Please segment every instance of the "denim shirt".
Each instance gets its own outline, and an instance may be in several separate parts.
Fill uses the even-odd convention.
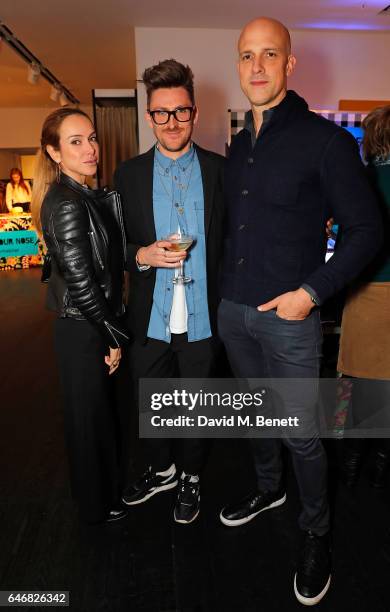
[[[154,160],[153,181],[153,208],[155,228],[157,240],[178,231],[194,236],[194,242],[190,248],[184,263],[185,274],[192,278],[192,282],[184,284],[188,316],[187,321],[188,341],[192,342],[211,337],[207,295],[206,258],[204,214],[204,204],[203,187],[200,164],[195,150],[192,146],[190,150],[175,160],[165,156],[156,148]],[[169,325],[174,286],[172,282],[176,269],[157,268],[151,315],[148,330],[148,337],[168,342],[172,339]]]

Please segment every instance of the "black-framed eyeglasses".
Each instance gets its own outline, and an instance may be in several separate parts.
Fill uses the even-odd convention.
[[[160,109],[147,111],[151,117],[154,123],[158,125],[162,125],[168,123],[172,115],[176,121],[181,122],[188,122],[191,118],[194,111],[195,107],[179,107],[171,111]]]

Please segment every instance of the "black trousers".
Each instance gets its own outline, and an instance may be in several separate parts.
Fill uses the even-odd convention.
[[[363,453],[366,445],[367,440],[363,437],[359,436],[359,428],[363,429],[366,427],[374,432],[390,428],[390,380],[384,380],[359,378],[343,375],[343,378],[350,380],[352,387],[350,400],[347,412],[347,418],[345,428],[346,433],[350,429],[356,429],[355,437],[346,437],[344,440],[344,447],[349,451]],[[390,438],[371,438],[375,451],[389,455],[390,453]]]
[[[140,378],[206,378],[212,375],[216,354],[216,345],[214,339],[210,338],[193,342],[188,342],[187,333],[183,334],[172,334],[172,339],[170,343],[149,338],[144,346],[134,341],[130,348],[130,366],[132,375],[134,379],[134,388],[137,395],[136,400],[138,406],[138,383]],[[202,440],[188,438],[171,440],[165,439],[143,439],[142,444],[147,468],[150,464],[155,471],[165,471],[174,461],[179,469],[189,474],[199,474],[205,462],[208,445]]]
[[[294,470],[299,487],[302,511],[298,521],[302,530],[310,530],[321,536],[329,530],[329,512],[327,494],[327,461],[325,451],[317,433],[316,416],[316,407],[322,338],[319,313],[314,311],[304,321],[289,321],[279,318],[274,311],[260,312],[255,308],[222,300],[218,313],[218,323],[220,336],[225,345],[232,370],[236,376],[242,378],[305,379],[304,394],[295,386],[288,394],[284,401],[285,416],[298,417],[305,425],[305,437],[289,437],[282,434],[281,438],[292,454]],[[277,490],[282,480],[281,439],[252,439],[252,451],[259,489]]]
[[[72,494],[78,504],[81,518],[88,522],[96,522],[104,519],[119,495],[118,474],[118,451],[116,431],[116,419],[113,396],[112,381],[108,374],[108,369],[104,362],[105,350],[104,344],[98,331],[87,321],[81,321],[67,318],[56,320],[54,325],[55,347],[60,370],[60,376],[62,387],[66,444],[68,453]]]

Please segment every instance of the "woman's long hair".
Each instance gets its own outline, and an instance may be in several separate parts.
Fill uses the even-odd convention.
[[[26,191],[27,194],[30,195],[30,192],[24,180],[22,172],[20,169],[15,167],[11,169],[10,174],[10,182],[13,188],[17,185]],[[13,180],[12,176],[16,174],[20,177],[19,183],[17,183]]]
[[[376,108],[367,115],[363,121],[364,134],[363,141],[363,154],[366,161],[369,162],[377,158],[385,160],[390,154],[390,105],[387,106]]]
[[[50,186],[56,179],[58,171],[57,166],[48,153],[46,147],[50,145],[58,150],[60,138],[59,133],[62,122],[68,117],[72,115],[81,115],[90,120],[89,116],[83,111],[76,108],[66,107],[62,107],[51,113],[46,119],[42,128],[40,148],[36,156],[34,179],[31,206],[33,221],[39,233],[42,233],[40,214],[42,203]]]

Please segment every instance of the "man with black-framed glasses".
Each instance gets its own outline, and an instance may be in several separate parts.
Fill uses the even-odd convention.
[[[179,107],[173,110],[164,110],[160,109],[152,110],[148,109],[148,113],[151,118],[156,125],[166,125],[169,121],[172,115],[176,121],[183,123],[189,122],[195,110],[196,113],[196,106],[189,106],[187,107]]]
[[[130,362],[137,395],[139,378],[206,378],[212,374],[218,347],[216,336],[216,315],[218,303],[218,265],[221,257],[223,210],[222,186],[224,157],[201,148],[192,142],[193,129],[198,119],[198,110],[195,104],[192,70],[171,58],[145,70],[143,79],[147,92],[147,110],[144,117],[156,136],[156,145],[146,153],[123,163],[115,172],[115,184],[123,199],[125,224],[127,231],[127,267],[130,277],[128,325],[135,338],[130,350]],[[127,487],[122,500],[129,506],[142,503],[159,492],[173,489],[180,482],[174,513],[175,522],[184,524],[192,522],[199,513],[199,476],[205,460],[205,445],[198,439],[175,440],[175,453],[170,439],[145,440],[146,471]],[[195,238],[190,250],[169,251],[170,241],[161,239],[176,234],[189,234]],[[177,280],[180,263],[185,260],[185,274],[192,280],[181,284]]]

